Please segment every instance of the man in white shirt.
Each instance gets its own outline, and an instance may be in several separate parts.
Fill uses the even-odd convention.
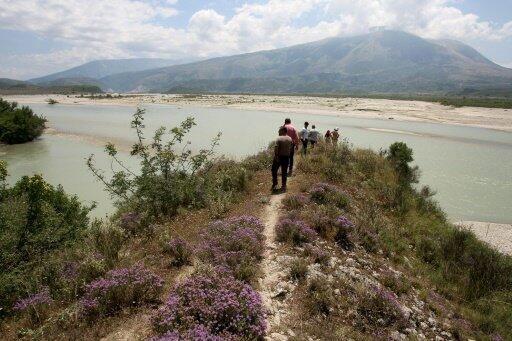
[[[302,145],[302,152],[305,156],[307,152],[308,139],[309,137],[309,131],[308,129],[309,123],[307,122],[304,123],[304,127],[299,133],[299,138],[301,139]]]
[[[312,125],[312,129],[309,131],[308,136],[308,140],[311,145],[311,146],[313,149],[315,145],[318,141],[320,136],[320,134],[316,129],[315,125]]]

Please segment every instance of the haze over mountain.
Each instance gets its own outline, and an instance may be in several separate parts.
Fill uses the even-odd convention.
[[[468,88],[512,88],[512,70],[493,63],[468,45],[452,40],[428,40],[405,32],[388,30],[352,37],[337,37],[279,49],[211,59],[193,63],[135,72],[115,74],[99,79],[107,89],[115,91],[162,92],[187,91],[224,92],[292,93],[321,93],[342,91],[400,93],[409,92],[444,92],[457,91]]]
[[[46,85],[56,81],[60,83],[74,83],[86,82],[86,84],[98,84],[97,79],[117,73],[128,72],[133,72],[173,65],[187,62],[187,60],[160,59],[156,58],[136,58],[134,59],[120,59],[98,60],[89,62],[67,70],[55,73],[42,77],[32,79],[28,81],[35,84],[42,84]]]

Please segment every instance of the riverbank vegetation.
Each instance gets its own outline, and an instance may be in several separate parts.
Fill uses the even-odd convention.
[[[5,101],[0,98],[0,143],[13,144],[29,142],[40,136],[45,128],[46,120],[44,117],[36,115],[28,106],[19,107],[17,103]]]
[[[129,154],[140,162],[140,170],[129,169],[114,145],[108,144],[105,149],[112,161],[111,170],[98,169],[91,155],[86,164],[115,200],[118,211],[109,219],[89,221],[87,216],[90,209],[37,176],[23,178],[13,186],[6,185],[7,165],[0,163],[0,197],[1,287],[0,332],[8,338],[77,339],[121,338],[162,340],[197,339],[255,340],[267,335],[278,340],[278,333],[301,339],[401,339],[412,338],[475,339],[507,338],[512,327],[512,260],[477,240],[472,233],[454,227],[446,219],[428,187],[417,189],[418,170],[410,166],[414,153],[405,143],[395,143],[382,152],[354,148],[345,142],[337,146],[320,144],[306,157],[299,160],[275,228],[276,241],[267,241],[263,219],[267,217],[270,199],[268,182],[272,154],[270,148],[239,162],[215,156],[219,135],[206,150],[192,151],[186,137],[195,124],[191,117],[172,129],[159,128],[151,139],[145,136],[143,109],[136,112],[131,123],[137,140]],[[278,310],[286,309],[278,320],[266,314],[259,292],[265,246],[273,242],[272,275],[283,281],[274,286],[271,299],[279,301]]]
[[[490,92],[467,91],[467,94],[383,94],[373,93],[375,94],[365,93],[333,94],[319,94],[297,95],[294,94],[286,96],[306,96],[315,97],[338,98],[358,98],[381,99],[412,101],[419,101],[437,103],[448,106],[459,107],[474,107],[493,108],[512,109],[512,90],[505,92],[499,90],[495,92],[489,91]]]
[[[75,85],[67,85],[63,84],[59,85],[37,85],[29,82],[2,78],[0,78],[0,94],[5,95],[31,95],[54,94],[62,94],[66,95],[75,94],[90,94],[103,93],[100,87],[96,85],[81,84]]]
[[[328,340],[333,334],[340,338],[362,338],[369,334],[376,338],[441,337],[451,339],[510,339],[512,323],[512,258],[496,251],[477,239],[471,232],[456,227],[447,221],[443,212],[432,198],[433,192],[427,187],[416,189],[418,171],[409,165],[413,158],[412,150],[402,143],[394,143],[388,150],[378,153],[368,150],[351,148],[346,142],[338,147],[321,146],[299,162],[299,175],[295,178],[292,191],[284,202],[287,208],[281,224],[289,224],[290,219],[303,230],[312,229],[319,239],[308,238],[306,246],[281,249],[286,256],[301,260],[306,256],[306,264],[302,265],[301,278],[294,293],[289,298],[294,324],[298,318],[306,335]],[[331,326],[339,326],[333,332]],[[340,196],[344,198],[340,207]]]
[[[199,256],[199,231],[215,219],[226,216],[231,208],[244,201],[247,191],[255,188],[251,182],[258,170],[269,165],[270,155],[267,151],[240,162],[214,157],[212,149],[200,151],[196,154],[181,147],[188,146],[185,136],[194,125],[193,119],[188,119],[167,134],[160,128],[152,142],[146,145],[143,135],[143,111],[134,116],[133,126],[140,139],[132,154],[141,161],[142,171],[137,175],[123,168],[124,173],[114,172],[112,178],[105,176],[99,177],[116,198],[119,210],[111,219],[89,221],[87,214],[91,208],[81,205],[77,198],[68,196],[61,189],[50,186],[39,176],[23,178],[13,187],[6,185],[7,165],[1,164],[2,184],[1,224],[2,260],[0,332],[9,339],[17,337],[38,338],[96,338],[131,311],[149,310],[163,302],[181,270],[191,268],[195,258],[200,258],[202,264],[215,268],[235,266],[236,255],[247,254],[244,267],[229,269],[221,276],[215,271],[197,269],[190,281],[196,282],[205,277],[218,282],[218,289],[211,287],[213,300],[223,301],[218,294],[226,294],[226,284],[232,291],[226,295],[249,294],[240,303],[248,306],[238,313],[227,306],[226,314],[248,313],[247,323],[253,323],[252,332],[247,329],[250,325],[238,325],[238,331],[232,331],[230,322],[226,320],[224,335],[262,335],[264,331],[264,313],[255,310],[260,298],[249,283],[257,271],[258,255],[254,253],[261,244],[251,245],[254,236],[262,240],[261,224],[257,219],[241,216],[225,221],[225,229],[213,224],[209,236],[220,242],[225,238],[233,242],[206,250]],[[185,336],[200,329],[214,333],[210,325],[201,325],[197,324],[180,327]],[[118,158],[114,145],[108,145],[106,149],[114,161]],[[155,333],[166,332],[163,325],[158,327],[155,319]],[[173,144],[182,142],[179,153],[174,151]],[[90,167],[96,175],[105,174],[100,170]],[[223,261],[229,253],[233,261]],[[166,309],[174,309],[167,300]],[[21,209],[12,209],[22,202]],[[88,165],[94,166],[91,158]]]
[[[282,93],[284,94],[276,93],[241,93],[237,94],[229,93],[201,92],[194,91],[170,92],[168,94],[178,94],[184,98],[189,99],[196,99],[205,96],[239,95],[254,96],[256,95],[273,97],[277,96],[292,97],[346,98],[381,99],[408,101],[417,101],[437,103],[448,106],[457,107],[474,107],[493,108],[512,109],[512,89],[505,91],[498,89],[494,92],[493,90],[483,91],[473,91],[469,90],[459,93],[420,94],[361,93],[363,92],[345,93]]]

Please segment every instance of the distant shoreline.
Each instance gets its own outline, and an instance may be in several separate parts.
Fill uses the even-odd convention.
[[[473,107],[455,107],[418,100],[384,99],[338,97],[302,96],[242,95],[220,95],[216,94],[200,95],[133,94],[122,94],[121,97],[114,96],[110,98],[95,98],[81,97],[74,95],[14,95],[2,97],[6,100],[24,103],[46,103],[47,98],[53,98],[61,104],[92,105],[124,105],[135,106],[141,104],[167,104],[181,106],[189,106],[231,108],[243,110],[272,111],[294,114],[323,115],[343,117],[372,118],[387,120],[422,122],[458,125],[490,129],[507,132],[512,132],[512,109]]]

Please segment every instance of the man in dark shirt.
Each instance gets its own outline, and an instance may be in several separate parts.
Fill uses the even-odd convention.
[[[286,192],[286,187],[288,172],[288,168],[293,147],[293,142],[291,137],[287,136],[287,128],[282,126],[279,130],[279,136],[276,140],[276,144],[274,150],[274,157],[272,167],[272,191],[275,192],[278,184],[278,179],[277,177],[279,168],[281,168],[282,181],[281,192]]]
[[[288,176],[292,176],[293,170],[294,158],[294,154],[297,149],[298,151],[299,144],[300,142],[298,134],[296,128],[291,124],[291,120],[290,118],[286,118],[284,122],[284,126],[287,130],[287,134],[292,140],[292,148],[291,153],[289,159],[289,167]]]

